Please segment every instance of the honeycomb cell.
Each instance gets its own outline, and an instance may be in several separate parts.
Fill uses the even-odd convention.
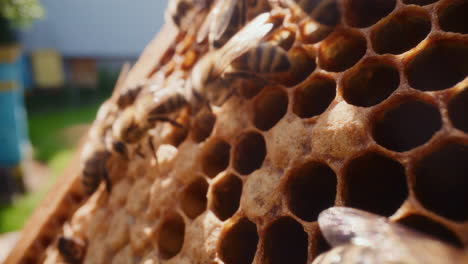
[[[243,175],[247,175],[260,168],[265,158],[266,154],[266,144],[264,139],[262,135],[256,132],[248,132],[241,135],[240,139],[234,150],[234,156],[233,165],[237,172]]]
[[[386,16],[395,8],[396,2],[395,0],[347,0],[345,3],[345,15],[344,13],[345,20],[349,25],[355,27],[362,28],[370,26],[374,24],[381,19]]]
[[[308,237],[300,223],[289,217],[283,217],[273,222],[266,230],[264,237],[264,259],[262,263],[277,264],[305,264],[307,260]]]
[[[183,193],[181,203],[181,207],[186,216],[192,219],[196,218],[197,216],[201,214],[206,210],[207,204],[207,191],[209,186],[206,180],[200,177],[195,180],[186,187]]]
[[[339,23],[340,18],[341,16],[339,8],[336,0],[332,0],[334,1],[322,1],[319,6],[318,5],[312,13],[311,12],[311,17],[316,21],[321,24],[332,27]]]
[[[279,122],[286,113],[288,104],[288,98],[287,93],[280,89],[265,89],[263,93],[255,100],[253,104],[254,112],[253,122],[256,127],[261,130],[267,131]]]
[[[224,177],[212,186],[212,196],[209,207],[218,218],[223,221],[229,218],[236,212],[239,207],[241,194],[242,194],[242,182],[236,175],[230,174]]]
[[[398,70],[394,66],[381,61],[377,60],[368,61],[361,64],[343,79],[343,96],[346,102],[353,105],[365,107],[369,107],[380,103],[392,94],[398,87],[400,82]]]
[[[319,65],[325,70],[333,72],[340,72],[349,68],[358,62],[364,55],[366,51],[366,41],[363,35],[357,31],[351,30],[341,29],[336,31],[323,41],[319,48],[319,53],[318,57]]]
[[[293,112],[297,115],[302,118],[308,118],[322,114],[328,107],[335,97],[336,95],[336,84],[333,78],[328,77],[324,75],[318,74],[314,74],[312,78],[302,85],[295,90],[294,95]]]
[[[465,78],[468,74],[468,40],[446,39],[440,39],[432,42],[409,61],[406,68],[406,72],[409,83],[413,88],[423,91],[436,91],[445,89],[451,87]]]
[[[256,225],[250,221],[246,218],[239,219],[240,220],[228,227],[224,234],[220,239],[218,250],[220,258],[224,261],[225,264],[249,264],[253,261],[257,247],[259,237],[258,237]]]
[[[200,113],[194,120],[191,130],[192,134],[191,133],[192,138],[195,142],[199,143],[203,141],[211,135],[214,126],[216,121],[216,116],[211,112],[206,112]]]
[[[308,221],[316,221],[319,213],[329,207],[333,207],[336,195],[337,179],[335,173],[326,165],[316,162],[309,162],[293,170],[287,180],[286,195],[289,208],[294,214],[303,220]]]
[[[406,178],[404,168],[400,163],[389,158],[379,153],[373,152],[368,152],[350,161],[345,168],[344,178],[345,184],[344,198],[346,206],[358,208],[384,216],[390,216],[398,209],[407,197],[408,193]]]
[[[301,47],[294,47],[288,51],[288,58],[291,64],[291,68],[289,72],[290,76],[283,81],[285,85],[292,86],[297,84],[301,82],[307,78],[316,68],[315,55],[309,51]]]
[[[414,189],[417,199],[421,202],[424,207],[444,217],[457,221],[464,221],[468,220],[468,196],[465,191],[468,190],[468,177],[466,177],[468,170],[468,145],[464,145],[453,142],[449,142],[433,151],[416,164]]]
[[[421,145],[428,141],[441,127],[441,117],[438,109],[434,106],[415,99],[403,99],[400,104],[387,109],[375,122],[373,130],[373,136],[375,141],[379,144],[388,149],[401,152],[406,151]]]
[[[451,121],[454,126],[468,134],[468,86],[456,95],[456,96],[451,99],[448,105],[449,115]]]
[[[404,5],[405,4],[407,4],[422,5],[420,6],[431,4],[436,2],[439,0],[403,0]]]
[[[183,245],[185,233],[185,224],[182,217],[177,214],[175,214],[165,219],[165,221],[161,224],[159,232],[158,242],[158,246],[160,254],[164,259],[169,259],[177,255],[180,251]]]
[[[431,29],[431,20],[429,15],[423,8],[415,7],[409,7],[393,15],[378,25],[371,33],[371,38],[373,49],[380,54],[388,53],[393,54],[399,54],[407,51],[419,44],[429,33]]]
[[[439,24],[442,30],[449,32],[452,32],[464,34],[468,34],[468,1],[464,0],[451,0],[453,1],[448,1],[445,5],[438,10]]]
[[[226,169],[229,164],[230,154],[230,145],[226,142],[222,140],[218,140],[214,142],[209,142],[208,147],[204,150],[204,154],[202,157],[202,167],[203,171],[208,177],[213,178],[220,172]]]
[[[448,229],[443,225],[428,218],[420,215],[410,215],[398,220],[399,223],[423,233],[424,233],[440,240],[451,244],[456,247],[463,247],[463,245],[453,232]]]

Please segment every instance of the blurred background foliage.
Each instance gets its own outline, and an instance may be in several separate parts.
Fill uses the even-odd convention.
[[[38,0],[0,0],[0,16],[10,21],[13,26],[18,27],[26,27],[31,26],[32,22],[44,16],[44,9],[41,4]]]
[[[45,196],[47,192],[64,170],[70,161],[80,138],[84,135],[94,119],[100,104],[110,96],[117,78],[118,72],[101,69],[98,74],[98,89],[76,89],[76,87],[65,87],[61,89],[47,90],[37,90],[26,96],[26,105],[28,116],[29,135],[33,149],[33,158],[49,169],[50,175],[38,190],[33,191],[19,197],[12,204],[0,204],[0,233],[10,232],[21,228],[34,209]]]

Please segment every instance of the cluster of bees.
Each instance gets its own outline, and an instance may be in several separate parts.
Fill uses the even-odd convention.
[[[101,107],[82,154],[83,164],[81,181],[86,193],[91,195],[103,180],[107,191],[111,192],[111,182],[105,166],[110,156],[115,154],[129,160],[134,155],[142,155],[138,150],[138,144],[150,129],[154,128],[157,122],[167,122],[178,127],[183,126],[176,121],[182,110],[186,108],[192,117],[203,111],[210,111],[213,105],[220,106],[238,92],[239,81],[263,81],[270,82],[275,79],[267,77],[290,71],[292,63],[288,56],[286,46],[290,46],[290,35],[275,31],[283,22],[285,15],[273,12],[275,6],[287,8],[300,17],[308,16],[328,28],[337,24],[340,16],[337,0],[171,0],[165,17],[183,31],[187,29],[195,16],[205,16],[196,34],[196,43],[208,43],[208,52],[196,62],[188,78],[177,87],[157,85],[158,80],[149,80],[128,89],[120,89],[128,69],[124,70],[117,84],[115,95]],[[313,263],[318,264],[345,263],[439,263],[446,262],[455,263],[467,261],[465,256],[456,250],[425,236],[389,222],[385,219],[368,213],[348,208],[332,208],[322,213],[319,219],[319,226],[326,239],[335,248],[319,256]],[[58,247],[63,259],[71,263],[79,263],[84,257],[83,243],[63,236],[59,240]],[[148,142],[155,156],[155,149],[150,138]]]

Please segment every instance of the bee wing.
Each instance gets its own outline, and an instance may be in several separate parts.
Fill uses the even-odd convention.
[[[267,23],[270,18],[270,14],[268,12],[259,15],[250,22],[230,39],[218,52],[217,60],[214,66],[214,72],[223,72],[231,63],[234,60],[243,54],[250,49],[258,45],[259,42],[270,32],[273,27],[273,23]]]
[[[112,95],[114,97],[118,96],[118,94],[122,92],[124,84],[130,70],[130,64],[129,62],[125,62],[122,67],[117,79],[115,87],[113,92]]]
[[[243,0],[217,0],[213,7],[207,16],[204,22],[200,28],[197,37],[197,42],[202,42],[209,35],[210,41],[219,39],[224,32],[228,26],[237,3]]]
[[[382,258],[395,258],[399,260],[411,259],[416,262],[407,261],[403,263],[461,263],[460,259],[466,260],[465,256],[458,250],[428,236],[409,229],[399,224],[390,222],[387,218],[356,209],[343,207],[333,207],[322,212],[319,216],[318,222],[322,233],[327,241],[333,246],[339,246],[351,243],[358,246],[363,246],[371,248]],[[453,260],[453,262],[447,262],[447,260]]]

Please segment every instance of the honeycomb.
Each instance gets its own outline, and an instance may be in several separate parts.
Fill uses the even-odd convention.
[[[292,65],[289,73],[274,78],[275,82],[245,83],[234,96],[221,106],[192,118],[181,112],[178,121],[190,124],[190,130],[159,122],[138,143],[140,155],[134,155],[128,160],[113,154],[107,165],[113,188],[111,194],[105,191],[104,184],[68,218],[59,221],[57,234],[46,238],[36,235],[33,253],[25,254],[22,263],[56,263],[62,261],[55,242],[58,234],[84,239],[87,244],[83,263],[241,263],[296,264],[311,263],[317,255],[329,249],[318,228],[317,217],[321,211],[334,205],[355,207],[384,216],[465,250],[468,245],[468,101],[468,0],[344,0],[331,2],[331,15],[312,18],[297,6],[289,6],[273,0],[268,10],[282,15],[281,24],[267,40],[284,48]],[[193,66],[208,50],[208,43],[195,43],[199,23],[195,20],[189,28],[181,28],[165,49],[158,63],[153,63],[154,53],[145,52],[137,65],[146,75],[131,72],[125,83],[128,87],[143,78],[159,79],[162,86],[170,86],[187,79]],[[152,42],[149,47],[160,48],[161,42]],[[148,140],[156,147],[155,157]]]

